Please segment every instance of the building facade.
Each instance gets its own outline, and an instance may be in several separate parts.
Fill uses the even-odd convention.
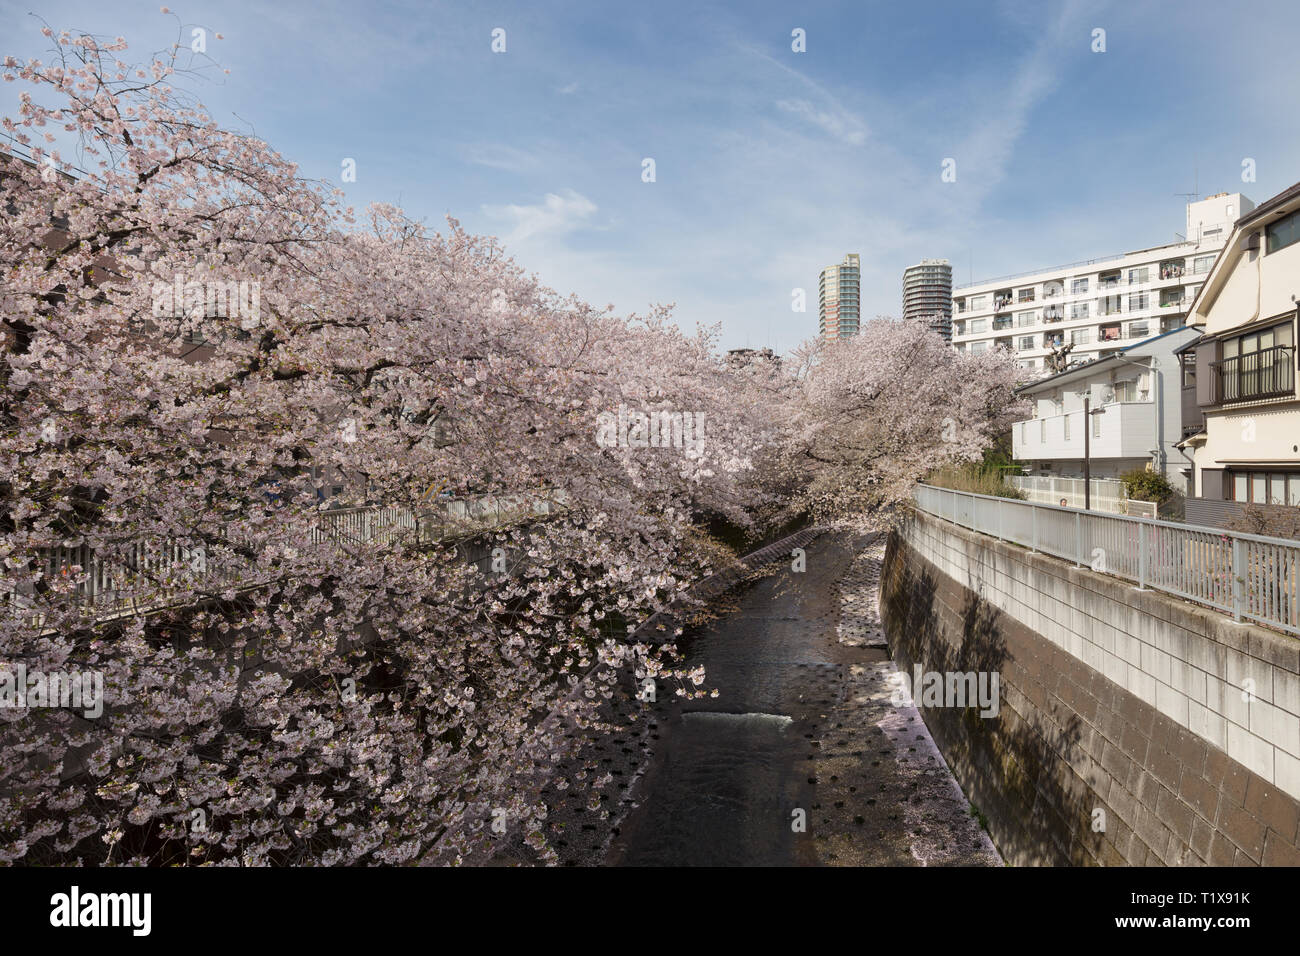
[[[952,342],[952,269],[948,259],[924,259],[919,263],[904,270],[902,313],[904,319],[922,321],[943,337],[946,342]]]
[[[1195,495],[1208,501],[1255,505],[1300,505],[1300,399],[1297,395],[1297,299],[1300,295],[1300,188],[1298,184],[1268,200],[1237,221],[1227,245],[1196,300],[1189,321],[1202,331],[1191,366],[1197,404],[1204,415],[1204,429],[1184,442],[1194,457]]]
[[[841,263],[829,266],[822,270],[819,280],[819,334],[825,339],[832,340],[856,335],[860,328],[860,293],[861,277],[860,258],[858,254],[848,254]]]
[[[1033,402],[1033,417],[1015,423],[1012,430],[1014,458],[1028,466],[1029,474],[1079,478],[1084,474],[1085,438],[1088,448],[1089,471],[1093,478],[1116,478],[1137,468],[1162,472],[1176,488],[1185,488],[1187,462],[1177,447],[1182,438],[1182,378],[1178,350],[1199,338],[1197,329],[1181,327],[1118,350],[1115,354],[1037,381],[1018,390],[1018,395]],[[1085,396],[1088,400],[1088,421],[1084,409]]]
[[[953,343],[958,350],[972,353],[1000,347],[1011,350],[1029,375],[1048,374],[1070,364],[1093,361],[1116,353],[1128,346],[1185,326],[1190,304],[1205,281],[1237,218],[1255,208],[1252,201],[1239,193],[1223,193],[1186,205],[1186,241],[962,286],[954,292]]]

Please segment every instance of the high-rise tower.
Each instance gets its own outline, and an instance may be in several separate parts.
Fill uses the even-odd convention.
[[[819,282],[819,334],[827,339],[836,339],[856,335],[860,325],[860,284],[861,280],[860,259],[859,254],[847,254],[841,264],[828,266],[821,272]]]

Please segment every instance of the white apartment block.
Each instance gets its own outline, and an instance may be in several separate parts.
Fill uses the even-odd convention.
[[[1066,361],[1074,365],[1110,356],[1126,347],[1184,326],[1191,303],[1210,272],[1237,219],[1255,207],[1252,201],[1239,193],[1222,193],[1186,205],[1186,240],[1109,257],[988,280],[958,288],[954,293],[953,345],[959,350],[973,353],[999,347],[1011,350],[1030,377],[1051,373],[1047,361],[1055,347],[1073,345]]]

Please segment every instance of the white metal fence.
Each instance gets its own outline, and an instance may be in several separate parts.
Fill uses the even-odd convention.
[[[1064,499],[1068,508],[1083,508],[1085,504],[1085,479],[1051,476],[1008,476],[1007,482],[1027,495],[1029,501],[1057,505]],[[1128,499],[1123,482],[1116,479],[1091,479],[1091,510],[1153,518],[1157,517],[1157,503]]]
[[[168,593],[183,591],[186,583],[202,577],[207,573],[207,555],[201,550],[170,542],[143,541],[110,559],[98,554],[87,545],[47,550],[41,554],[41,574],[48,581],[73,581],[80,602],[104,609],[108,616],[117,611],[136,613],[168,603]],[[313,544],[333,540],[349,544],[387,544],[412,533],[415,541],[428,543],[451,535],[481,530],[520,519],[526,515],[550,513],[562,506],[563,494],[548,490],[534,493],[505,496],[483,496],[467,499],[440,499],[429,502],[417,513],[402,507],[365,507],[319,511],[310,537]],[[32,596],[18,593],[0,577],[0,609],[7,605],[18,613],[33,607]],[[137,582],[145,582],[140,590],[151,595],[145,607],[137,602]]]
[[[917,508],[966,528],[1124,578],[1229,613],[1236,621],[1251,620],[1300,635],[1300,542],[1128,516],[1111,515],[918,484],[915,494]]]

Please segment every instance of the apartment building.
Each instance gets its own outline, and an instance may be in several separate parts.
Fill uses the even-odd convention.
[[[856,335],[860,327],[860,293],[861,279],[860,258],[859,254],[847,254],[841,263],[829,266],[822,270],[819,279],[819,334],[825,339],[831,340]]]
[[[1185,326],[1119,349],[1112,355],[1050,376],[1018,389],[1018,396],[1032,401],[1033,416],[1012,425],[1014,457],[1028,466],[1029,474],[1079,478],[1084,475],[1085,442],[1092,478],[1114,478],[1138,468],[1162,472],[1177,487],[1184,487],[1187,462],[1177,447],[1183,437],[1182,376],[1178,350],[1196,341],[1200,332]],[[1084,404],[1088,400],[1087,420]]]
[[[1210,523],[1239,509],[1221,507],[1225,502],[1243,505],[1300,505],[1300,402],[1296,390],[1297,352],[1297,298],[1300,294],[1300,187],[1299,183],[1253,209],[1237,221],[1226,248],[1207,277],[1188,320],[1202,332],[1191,365],[1197,403],[1204,416],[1204,429],[1183,443],[1194,458],[1195,494],[1202,502],[1188,502],[1188,520]]]
[[[904,270],[903,283],[902,318],[920,321],[942,336],[947,343],[952,341],[952,269],[948,259],[924,259],[919,263]]]
[[[954,290],[953,346],[960,351],[975,353],[998,347],[1011,350],[1029,375],[1044,375],[1056,371],[1049,361],[1056,352],[1067,351],[1063,361],[1068,365],[1088,362],[1114,355],[1126,347],[1185,326],[1190,305],[1208,276],[1238,217],[1254,209],[1254,202],[1239,193],[1223,193],[1186,205],[1186,240],[1107,257],[978,282]]]

